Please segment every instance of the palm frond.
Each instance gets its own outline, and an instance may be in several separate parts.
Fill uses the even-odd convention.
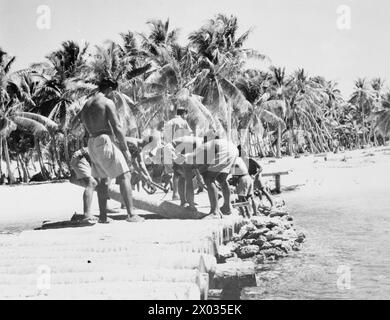
[[[48,128],[47,130],[46,126],[39,122],[29,118],[22,116],[13,116],[12,119],[13,121],[18,127],[31,133],[34,135],[42,133],[48,133]]]
[[[261,108],[258,112],[257,110],[256,113],[257,113],[259,118],[266,122],[274,125],[279,124],[283,129],[287,126],[286,125],[283,119],[279,117],[275,114],[267,110]]]
[[[208,108],[201,103],[202,97],[189,93],[188,89],[182,89],[176,96],[176,97],[180,104],[186,108],[188,112],[188,117],[190,122],[195,124],[197,128],[197,132],[199,135],[203,135],[210,129],[212,129],[216,132],[220,132],[223,128],[218,118],[213,115]]]
[[[53,131],[57,130],[58,128],[58,124],[47,117],[35,113],[27,112],[18,112],[15,114],[19,117],[21,117],[35,121],[45,126],[48,130]]]
[[[228,80],[224,78],[222,78],[221,80],[220,78],[220,83],[223,90],[224,95],[230,100],[234,109],[238,110],[240,114],[247,112],[251,107],[250,103],[248,102],[240,90]]]

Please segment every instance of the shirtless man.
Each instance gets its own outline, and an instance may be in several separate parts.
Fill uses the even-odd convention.
[[[163,134],[164,142],[168,144],[174,140],[185,136],[189,136],[193,133],[186,119],[188,115],[188,111],[184,108],[178,107],[176,112],[176,116],[170,120],[164,125],[163,130]],[[174,174],[173,179],[173,191],[172,200],[179,200],[179,176]],[[168,171],[168,173],[174,173],[173,171],[171,172]]]
[[[144,183],[150,184],[153,181],[147,169],[145,164],[143,155],[145,147],[152,143],[153,136],[148,136],[143,139],[139,139],[131,137],[127,137],[126,140],[127,146],[129,150],[132,160],[131,164],[133,168],[136,175],[131,175],[135,183],[133,184],[137,184],[142,181]]]
[[[92,96],[85,104],[80,114],[80,118],[89,134],[88,148],[90,157],[92,162],[92,176],[98,180],[97,192],[98,196],[100,215],[99,223],[107,223],[107,201],[108,191],[107,178],[116,178],[120,186],[120,191],[127,210],[128,217],[126,221],[133,222],[139,222],[144,220],[144,219],[132,213],[133,206],[132,199],[132,191],[130,181],[131,178],[128,164],[132,160],[126,142],[124,133],[116,112],[116,108],[112,100],[109,99],[112,91],[117,89],[117,84],[115,80],[109,79],[103,79],[99,85],[99,92]],[[119,148],[115,145],[114,138],[115,136],[119,143]]]
[[[196,211],[194,199],[194,192],[193,179],[196,175],[197,170],[194,164],[185,163],[186,155],[194,153],[197,148],[201,146],[203,142],[202,138],[191,136],[184,136],[175,139],[164,147],[164,156],[168,158],[166,162],[164,163],[165,167],[171,167],[171,169],[174,173],[174,178],[178,179],[178,191],[181,203],[181,206],[190,208],[191,210]]]
[[[222,214],[228,215],[232,213],[232,206],[230,202],[230,189],[227,179],[235,160],[238,156],[238,152],[237,148],[233,143],[226,139],[220,139],[218,135],[209,133],[205,138],[206,142],[202,145],[192,154],[186,155],[186,164],[194,164],[196,168],[198,168],[204,179],[207,189],[211,208],[210,217],[217,218],[222,217]],[[221,208],[218,207],[218,190],[215,182],[218,182],[222,190],[224,202]]]

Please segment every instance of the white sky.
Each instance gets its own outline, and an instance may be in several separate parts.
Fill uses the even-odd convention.
[[[271,57],[273,65],[286,67],[289,72],[301,66],[311,74],[322,75],[339,83],[343,93],[347,97],[351,93],[354,80],[358,77],[374,77],[379,76],[390,81],[390,47],[388,37],[390,26],[390,1],[386,0],[213,0],[110,0],[0,0],[0,48],[18,57],[14,68],[22,68],[33,62],[42,61],[45,55],[58,48],[63,40],[87,40],[91,45],[100,44],[106,39],[119,40],[118,33],[128,31],[148,31],[146,21],[155,18],[164,20],[170,18],[171,26],[181,28],[180,42],[184,42],[189,32],[198,28],[208,19],[220,12],[237,16],[242,32],[251,27],[255,28],[246,45]],[[337,8],[341,5],[348,5],[351,9],[351,30],[341,30],[337,28]],[[37,26],[37,8],[41,5],[48,5],[51,11],[51,29],[41,31]]]

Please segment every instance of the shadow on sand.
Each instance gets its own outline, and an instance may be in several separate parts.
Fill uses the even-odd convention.
[[[71,220],[65,220],[61,221],[44,221],[40,227],[34,228],[34,230],[40,230],[57,229],[72,228],[89,227],[93,226],[98,223],[92,223],[88,221],[82,220],[75,221]],[[157,214],[153,214],[147,213],[149,214],[139,214],[139,216],[147,220],[152,220],[167,219]],[[117,221],[126,221],[127,215],[125,214],[108,214],[107,217],[112,220]],[[94,216],[97,218],[99,216]]]

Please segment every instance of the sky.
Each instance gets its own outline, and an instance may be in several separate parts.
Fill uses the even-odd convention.
[[[286,68],[290,72],[303,67],[310,75],[321,75],[338,82],[344,96],[348,97],[353,89],[354,81],[359,77],[381,77],[387,81],[385,85],[390,86],[390,42],[388,38],[390,27],[390,1],[385,0],[195,0],[62,0],[0,0],[0,47],[8,53],[17,57],[14,67],[16,69],[27,67],[30,63],[43,61],[45,56],[52,51],[58,49],[63,40],[87,41],[91,45],[101,44],[108,39],[119,41],[118,33],[130,30],[134,32],[148,32],[146,21],[153,19],[170,19],[171,26],[180,29],[180,42],[185,43],[189,33],[197,29],[217,13],[233,14],[237,16],[240,28],[239,33],[252,27],[252,32],[246,44],[247,48],[253,48],[266,55],[271,59],[270,63],[251,62],[251,65],[266,69],[270,64]],[[43,19],[42,5],[50,9],[50,21]],[[50,24],[49,29],[42,29],[42,21]],[[350,9],[350,19],[347,18]]]

